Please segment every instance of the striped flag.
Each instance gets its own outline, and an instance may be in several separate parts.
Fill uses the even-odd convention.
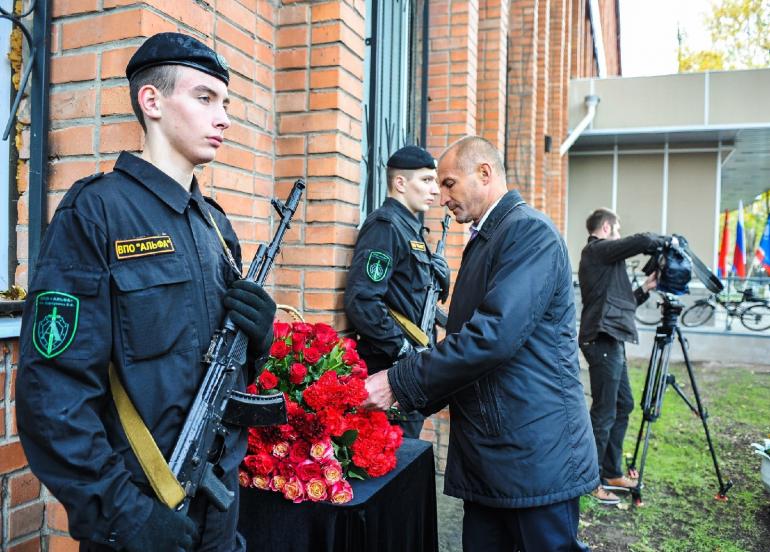
[[[729,246],[729,232],[728,228],[729,224],[729,211],[725,209],[725,218],[720,245],[717,270],[717,276],[722,279],[727,278],[728,271],[727,268],[727,253]]]
[[[746,278],[746,258],[745,245],[744,226],[743,207],[742,200],[739,200],[738,213],[738,219],[736,227],[736,239],[733,257],[733,269],[736,275],[740,278]]]
[[[769,215],[760,241],[755,254],[760,263],[760,265],[769,276],[770,274],[770,215]]]

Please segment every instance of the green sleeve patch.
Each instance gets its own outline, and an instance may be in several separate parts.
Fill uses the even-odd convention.
[[[35,306],[34,325],[32,335],[33,345],[43,357],[50,359],[64,352],[70,345],[75,335],[77,329],[79,310],[79,299],[67,293],[49,291],[38,294],[35,300]]]
[[[366,272],[369,278],[374,282],[379,282],[383,280],[387,274],[392,264],[392,260],[390,256],[383,252],[375,250],[371,251],[367,261]]]

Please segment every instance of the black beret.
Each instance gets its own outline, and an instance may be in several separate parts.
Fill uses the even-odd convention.
[[[167,32],[157,34],[147,39],[133,55],[126,67],[126,75],[129,80],[140,71],[152,67],[162,65],[183,65],[206,73],[217,78],[229,85],[229,78],[228,65],[224,58],[206,45],[193,37],[184,34]]]
[[[436,162],[432,155],[422,148],[414,145],[408,145],[395,152],[389,159],[387,163],[387,167],[394,168],[412,170],[424,168],[436,169]]]

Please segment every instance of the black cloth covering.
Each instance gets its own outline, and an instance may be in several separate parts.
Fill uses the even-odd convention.
[[[307,502],[295,504],[276,492],[241,488],[239,530],[246,539],[248,551],[317,552],[367,551],[378,552],[438,551],[436,497],[433,450],[430,443],[414,439],[405,439],[397,452],[397,468],[384,476],[364,481],[352,481],[354,497],[349,503],[341,505]]]

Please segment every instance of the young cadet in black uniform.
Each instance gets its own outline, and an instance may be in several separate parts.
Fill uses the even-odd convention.
[[[212,161],[230,123],[227,114],[229,73],[224,59],[198,40],[174,32],[151,36],[129,60],[127,71],[133,108],[147,136],[141,157],[122,152],[111,173],[91,176],[74,184],[61,202],[48,229],[32,279],[22,322],[21,358],[16,397],[20,438],[32,470],[67,509],[70,534],[81,542],[81,550],[242,550],[244,540],[237,534],[237,468],[246,448],[246,433],[235,428],[225,441],[221,479],[235,492],[236,500],[228,512],[219,512],[200,495],[192,500],[187,517],[159,503],[128,443],[111,396],[107,367],[112,364],[128,395],[165,458],[169,457],[203,376],[202,356],[229,308],[233,321],[249,336],[251,359],[265,352],[271,340],[275,303],[255,282],[240,280],[241,262],[238,240],[224,213],[213,201],[203,196],[193,173],[195,166]]]
[[[439,192],[436,177],[436,163],[434,158],[422,148],[411,145],[402,148],[391,156],[387,164],[388,197],[382,206],[368,216],[359,233],[348,277],[344,300],[346,315],[361,338],[358,349],[371,374],[387,368],[419,345],[411,340],[391,312],[399,313],[419,327],[426,298],[431,279],[435,277],[442,290],[440,300],[445,301],[449,288],[449,271],[445,258],[431,253],[423,237],[423,226],[417,214],[430,210]],[[399,422],[406,437],[418,438],[423,424],[423,417],[415,411]]]

